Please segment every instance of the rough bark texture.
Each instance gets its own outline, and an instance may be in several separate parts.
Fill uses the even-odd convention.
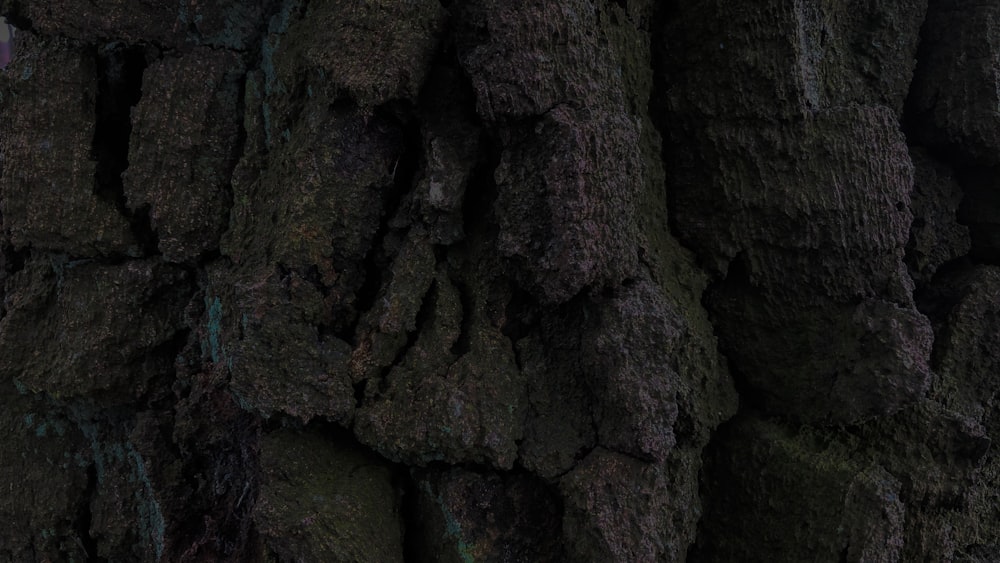
[[[572,561],[996,561],[1000,554],[1000,457],[989,447],[1000,422],[1000,5],[962,0],[785,0],[662,2],[650,0],[220,0],[1,0],[0,11],[18,27],[14,57],[0,81],[0,561],[495,562]]]

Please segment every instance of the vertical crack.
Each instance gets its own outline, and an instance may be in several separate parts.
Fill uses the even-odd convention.
[[[127,205],[122,178],[122,174],[129,166],[128,155],[131,130],[131,110],[141,99],[143,74],[147,64],[144,49],[138,46],[130,46],[122,42],[112,42],[99,47],[96,53],[97,81],[98,92],[95,105],[96,122],[92,144],[92,159],[97,162],[93,191],[96,196],[113,204],[129,222],[132,231],[144,254],[149,255],[157,254],[157,237],[151,226],[148,206],[132,211]]]
[[[462,356],[469,352],[471,348],[471,334],[473,329],[474,315],[474,304],[473,297],[469,288],[461,281],[452,279],[452,283],[456,289],[458,294],[462,310],[462,316],[459,335],[451,347],[450,352],[457,358]]]
[[[400,233],[408,227],[401,227],[393,222],[407,203],[406,199],[420,179],[424,166],[423,148],[419,122],[411,117],[408,108],[387,106],[376,109],[375,117],[394,130],[392,134],[400,134],[399,150],[393,169],[393,185],[385,191],[382,200],[382,218],[361,265],[363,280],[356,291],[355,319],[341,331],[333,331],[336,336],[346,341],[355,343],[358,326],[364,312],[372,308],[386,280],[386,272],[390,266],[392,257],[386,247],[386,239],[396,233]],[[401,117],[394,115],[394,109]]]
[[[399,508],[403,531],[403,552],[405,561],[419,562],[428,560],[428,549],[425,543],[426,528],[425,517],[421,511],[419,501],[419,487],[411,470],[400,469],[397,473],[396,487],[400,494]]]
[[[106,563],[107,559],[99,556],[97,543],[90,533],[90,529],[92,522],[92,514],[90,506],[91,500],[97,491],[97,474],[95,465],[91,464],[87,470],[88,485],[79,507],[74,525],[74,530],[77,535],[77,544],[84,553],[85,561],[89,563]]]
[[[479,144],[481,150],[479,159],[466,185],[462,208],[463,226],[467,240],[475,234],[482,232],[490,233],[492,229],[496,229],[494,214],[494,205],[498,196],[498,189],[495,179],[495,173],[501,161],[503,149],[499,139],[485,130],[480,137]]]

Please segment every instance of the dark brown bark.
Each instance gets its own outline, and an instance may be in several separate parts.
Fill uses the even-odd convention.
[[[0,403],[0,561],[993,561],[1000,556],[994,414],[1000,338],[1000,175],[1000,7],[961,0],[684,2],[563,0],[290,0],[222,1],[25,0],[0,2],[0,10],[18,29],[13,60],[0,74]]]

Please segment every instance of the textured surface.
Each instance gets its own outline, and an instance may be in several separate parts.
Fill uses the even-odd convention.
[[[134,212],[148,207],[151,228],[157,233],[159,250],[168,261],[177,262],[196,259],[200,254],[218,249],[219,235],[225,230],[230,200],[229,181],[240,144],[240,116],[230,109],[237,107],[244,74],[240,58],[232,52],[206,50],[194,52],[200,61],[199,66],[186,73],[181,59],[163,59],[152,64],[143,71],[142,98],[132,113],[132,128],[129,144],[130,165],[124,176],[124,192],[129,208]]]
[[[299,434],[287,431],[269,433],[261,445],[261,463],[264,487],[255,507],[253,518],[265,542],[280,560],[301,561],[402,561],[402,528],[398,512],[398,499],[392,484],[392,469],[368,452],[349,447],[333,445],[319,433]]]
[[[30,247],[81,256],[121,254],[135,257],[140,251],[127,221],[117,210],[114,194],[96,189],[95,180],[100,164],[93,157],[92,140],[96,137],[95,109],[98,93],[97,60],[93,55],[86,57],[62,39],[42,40],[28,38],[18,42],[17,60],[6,72],[8,78],[18,76],[21,80],[7,80],[1,117],[7,128],[2,140],[4,155],[3,195],[0,204],[7,236],[16,247]]]
[[[18,28],[14,56],[0,74],[0,534],[0,561],[469,562],[995,561],[1000,550],[1000,459],[995,455],[1000,361],[1000,142],[997,138],[1000,10],[988,3],[953,0],[689,2],[574,0],[224,1],[0,0],[0,12]]]

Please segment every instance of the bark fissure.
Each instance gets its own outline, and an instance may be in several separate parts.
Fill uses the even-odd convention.
[[[94,194],[112,203],[128,221],[132,232],[146,256],[157,254],[157,234],[151,227],[148,207],[131,210],[127,204],[123,184],[122,175],[129,166],[129,141],[131,130],[131,111],[142,98],[142,76],[147,65],[144,47],[127,45],[123,43],[110,43],[98,47],[96,53],[97,80],[96,117],[92,147],[93,158],[96,162],[94,185]]]

